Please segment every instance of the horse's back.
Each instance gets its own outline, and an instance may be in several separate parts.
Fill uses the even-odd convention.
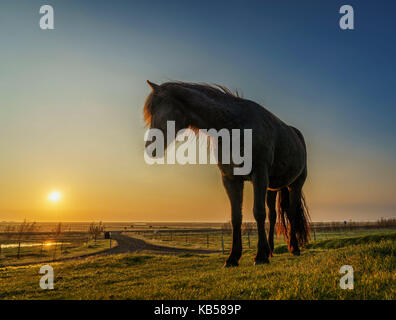
[[[306,167],[306,147],[304,138],[300,130],[287,124],[267,109],[252,101],[239,99],[239,102],[234,110],[238,110],[237,114],[240,116],[241,123],[244,128],[253,128],[253,168],[260,166],[264,163],[269,166],[270,187],[274,189],[278,189],[289,185],[301,174]]]

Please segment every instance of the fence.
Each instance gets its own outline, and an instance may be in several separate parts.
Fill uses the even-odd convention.
[[[122,232],[131,233],[149,240],[161,241],[164,245],[203,248],[214,249],[226,251],[231,247],[232,241],[232,229],[230,224],[224,224],[222,228],[194,229],[171,229],[143,230],[135,231],[131,230]],[[338,237],[344,233],[362,230],[391,229],[396,228],[396,219],[392,219],[391,224],[388,219],[385,224],[384,221],[362,223],[348,221],[350,222],[311,223],[311,240],[320,240]],[[244,248],[255,248],[257,241],[257,231],[255,223],[244,223],[242,229],[242,240]],[[275,230],[275,245],[285,243],[283,237],[277,235]],[[266,224],[267,234],[270,225]]]

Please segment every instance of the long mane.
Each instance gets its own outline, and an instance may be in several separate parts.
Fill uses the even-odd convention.
[[[174,86],[180,86],[198,91],[205,94],[214,99],[228,98],[235,99],[240,99],[243,97],[238,90],[233,91],[222,85],[216,84],[198,83],[188,82],[175,81],[171,82],[167,82],[160,85],[160,89],[165,89]],[[143,110],[145,123],[149,124],[151,120],[152,110],[152,99],[155,92],[153,90],[146,99]]]
[[[146,99],[143,110],[144,122],[145,120],[146,125],[149,125],[151,121],[151,117],[152,103],[152,97],[154,92],[151,92]]]
[[[234,92],[228,88],[222,85],[218,84],[199,83],[187,82],[176,81],[174,82],[168,82],[163,84],[162,86],[166,88],[168,86],[179,85],[188,88],[198,90],[198,91],[207,93],[214,96],[221,97],[227,96],[233,98],[241,98],[241,96],[240,92],[236,89]]]

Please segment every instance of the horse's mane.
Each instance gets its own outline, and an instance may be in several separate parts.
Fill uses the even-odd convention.
[[[234,98],[241,98],[241,96],[240,92],[236,89],[234,92],[228,88],[222,85],[218,84],[199,83],[175,81],[176,82],[168,82],[163,84],[164,87],[176,85],[178,85],[203,92],[211,93],[211,94],[219,96],[226,96]]]
[[[222,85],[216,84],[200,83],[188,82],[176,81],[171,82],[167,82],[160,85],[160,88],[165,89],[174,86],[181,86],[187,88],[196,90],[202,93],[206,94],[212,98],[216,99],[221,98],[225,98],[240,99],[242,96],[236,88],[234,92],[228,88]],[[150,123],[152,108],[151,102],[154,91],[149,94],[146,100],[144,106],[144,118],[146,123]]]
[[[147,97],[144,105],[143,112],[144,120],[147,126],[148,125],[149,125],[151,121],[151,103],[152,97],[154,92],[151,92]]]

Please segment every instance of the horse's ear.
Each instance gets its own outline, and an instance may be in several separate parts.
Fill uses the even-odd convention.
[[[147,79],[147,84],[154,90],[158,89],[159,85],[155,84],[156,83],[151,82],[148,80]]]

